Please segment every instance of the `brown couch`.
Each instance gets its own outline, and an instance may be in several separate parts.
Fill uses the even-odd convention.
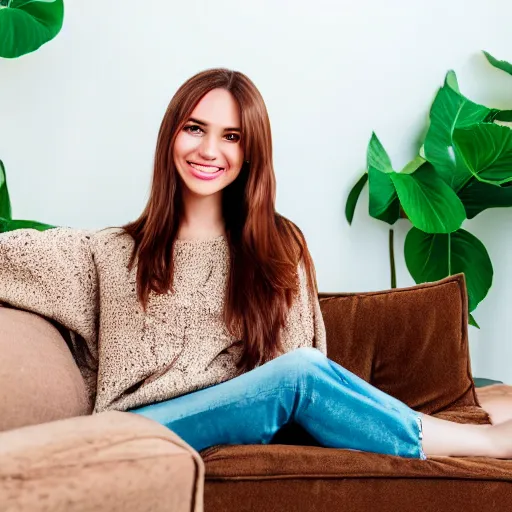
[[[27,312],[0,307],[0,435],[0,511],[198,511],[203,509],[203,482],[205,511],[381,511],[507,511],[512,509],[512,461],[473,457],[462,458],[434,457],[426,461],[322,447],[297,425],[288,425],[277,434],[270,445],[214,446],[198,454],[169,430],[145,418],[128,413],[114,412],[89,415],[84,396],[84,384],[63,338],[49,321]],[[419,411],[460,422],[490,423],[489,415],[480,407],[479,398],[484,396],[494,421],[503,419],[512,407],[510,386],[492,386],[487,394],[476,394],[470,367],[467,333],[467,299],[463,274],[408,288],[365,293],[320,294],[321,306],[326,325],[329,357]]]

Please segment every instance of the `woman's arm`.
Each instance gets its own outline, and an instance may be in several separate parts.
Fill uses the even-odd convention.
[[[98,295],[98,280],[90,243],[92,232],[67,228],[56,228],[41,232],[33,229],[22,229],[4,233],[0,237],[0,301],[18,309],[30,311],[53,320],[77,334],[85,340],[88,351],[93,360],[97,360],[97,330],[99,306]]]
[[[289,311],[286,324],[281,333],[281,339],[285,352],[301,347],[309,346],[316,348],[327,356],[327,351],[325,327],[316,291],[310,289],[305,269],[302,261],[298,267],[299,291]]]

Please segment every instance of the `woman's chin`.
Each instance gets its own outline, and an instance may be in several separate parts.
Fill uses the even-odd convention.
[[[184,181],[183,184],[187,194],[200,197],[206,197],[215,195],[221,193],[224,187],[222,184],[205,181],[204,182],[200,181],[197,183]]]

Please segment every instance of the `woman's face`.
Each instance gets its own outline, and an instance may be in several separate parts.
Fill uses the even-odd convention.
[[[239,106],[230,92],[219,88],[211,91],[204,96],[197,105],[182,129],[178,134],[173,149],[173,158],[178,173],[186,189],[194,195],[203,196],[209,196],[220,192],[228,185],[236,179],[240,172],[244,157],[241,142],[241,132]]]

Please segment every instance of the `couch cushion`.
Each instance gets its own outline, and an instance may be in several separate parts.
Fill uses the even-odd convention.
[[[351,371],[380,389],[404,402],[414,409],[429,414],[445,410],[466,411],[476,422],[483,423],[488,422],[488,417],[483,411],[479,411],[472,378],[469,356],[467,327],[468,323],[467,294],[463,274],[457,274],[436,282],[422,284],[411,287],[380,291],[359,293],[320,294],[320,303],[327,330],[328,356]]]
[[[483,510],[505,511],[510,509],[512,498],[512,461],[478,457],[432,457],[425,461],[356,451],[317,447],[273,445],[249,445],[212,447],[201,452],[206,467],[205,494],[205,510],[270,512],[276,510],[310,511],[314,510],[373,511],[385,512],[422,510],[479,512]]]
[[[35,314],[0,306],[0,431],[85,414],[91,410],[84,381],[64,340],[57,329],[45,319]]]
[[[67,419],[41,425],[25,427],[0,433],[0,510],[23,512],[144,512],[148,511],[203,512],[203,490],[204,466],[198,454],[175,434],[161,425],[136,414],[113,411],[104,413]]]

